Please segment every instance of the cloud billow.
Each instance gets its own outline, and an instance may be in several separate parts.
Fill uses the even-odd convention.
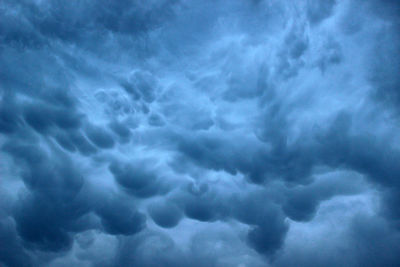
[[[81,1],[77,2],[59,1],[4,0],[0,7],[0,245],[0,265],[9,266],[327,266],[397,266],[400,262],[400,217],[399,74],[399,4],[395,1],[357,0],[333,1],[221,1]]]

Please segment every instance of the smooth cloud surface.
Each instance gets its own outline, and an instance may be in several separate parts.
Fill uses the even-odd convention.
[[[198,1],[179,0],[169,1],[73,1],[5,0],[0,2],[0,244],[0,265],[11,266],[289,266],[398,266],[400,262],[400,50],[400,4],[396,1],[327,0],[283,1],[268,0]]]

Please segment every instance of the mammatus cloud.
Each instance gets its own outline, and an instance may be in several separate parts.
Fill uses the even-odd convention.
[[[279,1],[272,0],[194,1],[69,1],[3,0],[0,7],[0,265],[9,266],[331,266],[396,266],[400,264],[400,146],[399,142],[400,64],[400,4],[396,1],[329,0]]]

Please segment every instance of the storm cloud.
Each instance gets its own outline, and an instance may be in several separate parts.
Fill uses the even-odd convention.
[[[9,267],[30,266],[205,266],[277,266],[399,266],[400,259],[400,2],[387,0],[315,0],[293,1],[261,0],[85,1],[2,0],[0,5],[0,265]]]

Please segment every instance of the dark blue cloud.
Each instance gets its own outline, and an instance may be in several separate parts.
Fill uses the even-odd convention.
[[[3,220],[0,225],[0,237],[3,243],[8,245],[2,247],[0,250],[0,258],[3,264],[10,266],[33,266],[32,262],[28,254],[24,250],[22,246],[18,241],[16,232],[11,222]]]
[[[122,122],[116,121],[114,121],[109,124],[110,129],[116,133],[120,139],[121,142],[123,143],[128,142],[131,136],[131,133],[129,128]]]
[[[10,97],[4,96],[2,100],[0,110],[1,108],[0,117],[0,131],[5,134],[9,134],[13,133],[18,130],[18,129],[22,122],[20,116],[19,117],[20,109],[14,102],[13,104],[13,99]]]
[[[336,2],[335,0],[321,1],[313,0],[309,0],[307,4],[307,13],[309,20],[312,24],[318,23],[330,16],[332,13]]]
[[[110,164],[109,169],[112,174],[119,185],[125,190],[129,193],[139,197],[149,197],[158,193],[157,178],[157,172],[153,170],[151,166],[155,162],[147,161],[142,161],[140,162],[124,163],[118,162],[114,162]]]
[[[85,155],[89,155],[94,153],[97,151],[95,147],[90,143],[82,133],[77,131],[78,132],[72,132],[65,138],[67,138],[67,142],[69,141],[73,142],[72,143],[79,151],[80,152]],[[62,146],[65,148],[65,145],[62,144],[64,143],[57,140],[60,144]]]
[[[399,262],[400,175],[399,116],[399,3],[395,1],[358,0],[340,1],[239,1],[102,1],[5,1],[0,2],[0,244],[0,265],[11,266],[375,266],[397,266]]]
[[[149,209],[150,216],[151,216],[155,223],[161,227],[168,228],[175,227],[179,222],[182,217],[182,213],[174,204],[170,203],[155,203],[150,206]]]
[[[113,147],[115,143],[115,142],[111,134],[104,129],[101,128],[93,125],[89,125],[86,130],[86,134],[90,141],[98,147],[104,149],[108,149]]]
[[[145,222],[146,220],[144,215],[134,209],[130,204],[120,201],[117,199],[113,199],[108,201],[106,200],[104,204],[100,204],[96,211],[101,219],[101,223],[105,231],[110,234],[115,235],[132,235],[136,233],[141,231],[145,226]]]

